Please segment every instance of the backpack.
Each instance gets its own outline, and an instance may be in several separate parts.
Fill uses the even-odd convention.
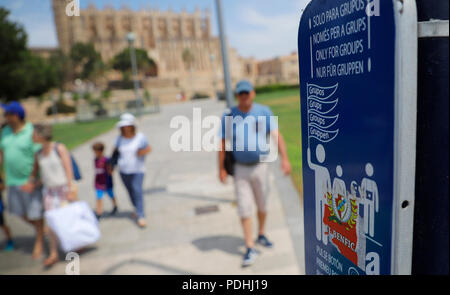
[[[233,176],[234,176],[234,166],[236,162],[232,151],[225,151],[224,167],[227,172],[228,175]]]
[[[234,156],[233,151],[225,151],[224,166],[224,167],[226,171],[229,176],[234,176],[234,168],[236,161]],[[231,134],[230,133],[230,129],[232,134],[233,131],[232,126],[225,126],[227,127],[226,129],[228,132],[225,137],[226,140],[230,140],[230,137],[233,135]],[[230,112],[225,115],[229,116],[231,115],[231,110]]]
[[[75,159],[72,154],[69,153],[71,159],[73,171],[73,177],[75,181],[78,181],[82,179],[82,178],[79,167]],[[54,149],[58,156],[60,157],[59,150],[58,152],[57,146],[58,148],[58,143],[55,143],[55,145]]]

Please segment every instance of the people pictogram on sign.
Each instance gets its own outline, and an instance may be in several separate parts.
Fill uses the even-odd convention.
[[[364,223],[365,233],[371,235],[369,236],[374,237],[375,217],[375,213],[378,213],[379,209],[379,199],[378,188],[376,182],[372,178],[374,174],[374,169],[371,163],[367,163],[365,169],[365,171],[368,178],[363,178],[361,184],[360,193],[363,199],[364,207]]]
[[[331,183],[329,171],[326,167],[316,164],[312,163],[311,158],[311,151],[308,147],[307,154],[308,165],[310,169],[314,170],[315,174],[315,196],[316,236],[319,241],[322,240],[323,244],[326,245],[328,244],[328,230],[326,225],[324,225],[322,221],[323,219],[326,201],[326,194],[331,191]],[[316,158],[320,164],[324,164],[326,155],[323,145],[318,144],[316,148]]]
[[[346,185],[343,179],[340,178],[343,176],[343,170],[341,166],[339,164],[336,168],[336,173],[337,177],[333,179],[333,195],[337,195],[338,194],[345,197],[347,195],[346,186]]]

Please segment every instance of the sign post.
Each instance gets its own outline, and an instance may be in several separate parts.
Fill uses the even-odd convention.
[[[418,61],[418,88],[417,151],[416,189],[412,274],[441,275],[449,274],[449,141],[449,16],[449,0],[417,0],[419,26],[418,27],[419,40]]]
[[[306,274],[365,274],[369,275],[388,274],[407,274],[411,272],[411,265],[414,198],[417,84],[417,15],[414,1],[388,0],[312,0],[303,13],[300,23],[298,41],[300,76],[302,130],[305,244]]]

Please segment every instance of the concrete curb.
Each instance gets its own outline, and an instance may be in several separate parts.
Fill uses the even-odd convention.
[[[303,207],[299,193],[296,189],[290,177],[284,176],[280,168],[281,162],[279,160],[271,165],[275,180],[275,183],[284,209],[286,220],[292,240],[297,261],[301,274],[305,274],[304,230]]]

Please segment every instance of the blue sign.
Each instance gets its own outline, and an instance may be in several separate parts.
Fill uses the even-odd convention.
[[[301,99],[305,233],[306,274],[351,274],[390,274],[392,257],[392,231],[394,188],[395,51],[396,31],[393,0],[312,0],[303,13],[300,24],[298,40]]]

